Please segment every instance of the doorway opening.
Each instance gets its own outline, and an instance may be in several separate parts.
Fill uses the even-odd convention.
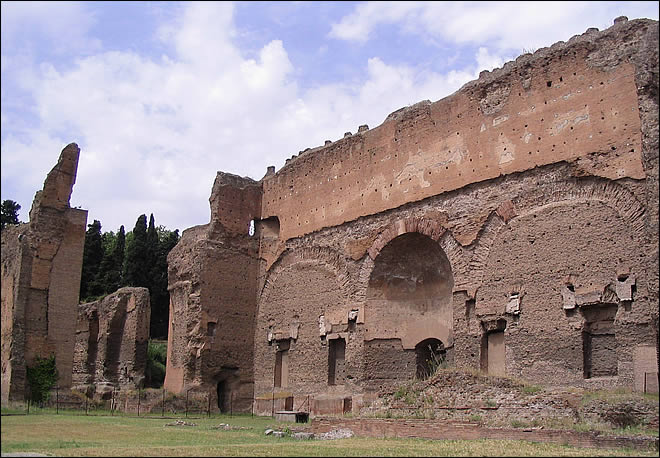
[[[440,340],[433,338],[423,340],[415,346],[416,360],[416,374],[417,378],[423,380],[427,379],[435,373],[436,369],[443,366],[445,362],[446,352],[444,345]]]
[[[342,385],[345,381],[345,352],[346,342],[342,337],[337,339],[333,339],[329,341],[328,372],[328,385]]]

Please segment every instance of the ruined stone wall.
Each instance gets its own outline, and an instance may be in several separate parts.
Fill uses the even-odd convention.
[[[250,222],[260,217],[261,186],[252,180],[218,172],[210,199],[211,207],[211,223],[184,231],[181,240],[168,256],[168,271],[170,298],[170,315],[167,368],[165,386],[169,391],[180,393],[192,388],[208,390],[221,410],[229,406],[230,396],[243,399],[242,404],[234,405],[235,410],[249,410],[253,391],[253,361],[252,352],[256,306],[256,285],[258,274],[258,238],[249,235]]]
[[[414,377],[419,345],[427,339],[442,343],[444,360],[454,365],[501,372],[539,382],[597,387],[638,385],[641,371],[657,371],[641,353],[657,345],[657,109],[657,21],[621,20],[604,32],[591,29],[579,36],[521,57],[492,72],[486,72],[453,95],[434,103],[422,102],[395,112],[380,126],[304,152],[263,178],[262,219],[278,221],[278,239],[262,242],[259,302],[255,338],[255,396],[287,391],[299,400],[308,395],[363,398],[373,389]],[[328,384],[330,337],[344,340],[343,384]],[[278,352],[286,352],[287,386],[277,386]]]
[[[593,30],[519,58],[465,86],[455,94],[433,103],[426,101],[396,111],[374,130],[360,125],[358,133],[293,156],[279,172],[270,167],[260,183],[219,173],[211,197],[211,224],[188,229],[168,259],[171,298],[170,339],[166,385],[174,392],[193,386],[217,389],[218,405],[241,384],[252,389],[262,411],[286,404],[291,395],[296,406],[311,395],[320,414],[323,409],[358,411],[378,390],[410,379],[441,363],[527,378],[535,382],[588,386],[639,386],[643,372],[657,373],[658,262],[657,172],[658,144],[658,54],[657,21],[621,19],[606,31]],[[656,348],[656,366],[649,355],[650,347]],[[246,232],[251,219],[255,223],[253,236]]]
[[[114,388],[125,389],[134,389],[142,385],[145,375],[149,334],[150,310],[149,292],[147,288],[131,287],[124,287],[98,301],[79,305],[76,329],[76,337],[72,376],[74,388],[82,392],[97,393],[102,397],[112,392]]]
[[[644,178],[640,116],[636,87],[636,70],[630,59],[614,62],[605,52],[625,53],[628,47],[639,46],[640,34],[625,38],[622,33],[615,39],[629,43],[605,51],[607,38],[594,30],[565,43],[558,43],[551,48],[524,55],[492,74],[485,72],[477,81],[469,83],[456,93],[435,103],[421,102],[393,113],[377,128],[350,135],[336,142],[301,153],[275,174],[264,179],[263,217],[279,216],[283,240],[287,239],[462,187],[474,183],[564,160],[578,161],[584,173],[615,179],[623,177]],[[461,243],[469,243],[477,233],[460,234]]]
[[[2,401],[22,400],[26,389],[25,368],[33,363],[36,357],[47,357],[54,353],[59,374],[59,384],[63,387],[70,387],[73,361],[74,333],[79,292],[87,214],[85,210],[70,208],[69,201],[75,181],[80,149],[73,143],[63,149],[57,164],[47,176],[42,190],[36,193],[30,212],[30,222],[4,231],[2,235]]]

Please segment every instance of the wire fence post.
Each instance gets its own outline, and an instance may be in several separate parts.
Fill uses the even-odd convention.
[[[163,386],[162,393],[162,416],[164,417],[165,398],[165,389]]]
[[[188,405],[189,391],[191,390],[187,390],[186,393],[185,413],[185,418],[189,417],[188,416]]]
[[[231,392],[230,397],[230,417],[233,417],[233,392]]]
[[[59,414],[59,386],[57,386],[56,389],[56,414]]]
[[[111,397],[111,403],[110,408],[111,412],[111,416],[113,416],[114,412],[115,400],[115,387],[113,387]]]
[[[86,394],[85,397],[85,414],[88,415],[88,398]]]
[[[272,395],[272,404],[271,415],[272,417],[276,416],[274,414],[274,390],[273,388]]]
[[[211,402],[211,395],[209,392],[207,395],[208,400],[207,413],[207,417],[210,418]]]
[[[140,405],[141,391],[139,387],[138,388],[138,396],[137,413],[138,418],[140,415]]]
[[[30,404],[30,399],[28,396],[27,403],[27,413],[29,416]]]

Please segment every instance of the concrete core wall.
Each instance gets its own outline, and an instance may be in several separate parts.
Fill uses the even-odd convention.
[[[45,180],[43,190],[36,193],[30,212],[30,223],[4,229],[2,236],[2,403],[23,399],[27,392],[26,367],[32,365],[37,357],[44,358],[55,354],[60,386],[66,388],[71,386],[76,321],[87,216],[87,211],[70,208],[69,202],[75,180],[80,150],[73,142],[63,149],[58,161]]]
[[[165,385],[167,390],[178,394],[193,388],[213,394],[213,407],[227,411],[231,401],[233,410],[249,410],[253,393],[253,357],[252,350],[256,309],[256,286],[258,274],[258,238],[250,234],[250,224],[260,216],[261,186],[252,180],[218,172],[210,199],[211,209],[211,221],[208,225],[194,227],[183,232],[181,240],[168,256],[168,268],[170,299],[170,314],[167,367]]]
[[[447,364],[522,377],[541,383],[582,386],[641,386],[646,373],[657,373],[658,267],[657,262],[658,54],[657,21],[620,19],[606,31],[591,30],[482,74],[453,95],[433,103],[426,101],[394,112],[377,128],[360,127],[357,134],[294,155],[279,172],[271,168],[259,183],[237,178],[225,182],[227,199],[218,198],[218,180],[213,191],[211,224],[187,230],[170,257],[172,366],[168,366],[168,383],[181,389],[196,384],[213,389],[213,371],[233,371],[259,402],[295,398],[295,403],[312,395],[317,409],[358,411],[374,391],[415,377],[423,360],[438,356]],[[233,315],[245,318],[233,327],[233,340],[213,341],[206,335]],[[656,366],[652,366],[648,348],[655,348]],[[245,234],[252,220],[255,235]]]
[[[142,386],[145,374],[149,336],[150,308],[148,288],[124,287],[98,301],[79,305],[76,333],[75,353],[73,363],[73,388],[91,395],[97,394],[102,398],[111,394],[114,389],[135,389]]]

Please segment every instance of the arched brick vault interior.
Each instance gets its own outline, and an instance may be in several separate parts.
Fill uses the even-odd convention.
[[[511,219],[523,217],[532,213],[541,211],[549,206],[561,204],[571,204],[589,201],[598,201],[613,209],[626,224],[637,244],[643,244],[645,235],[644,226],[645,209],[631,191],[611,180],[590,177],[572,182],[562,181],[549,183],[533,192],[521,195],[512,201],[504,202],[497,211],[491,214],[482,228],[472,248],[473,253],[469,262],[468,267],[472,281],[471,287],[473,291],[481,285],[484,273],[485,263],[493,244],[497,239],[500,232]]]
[[[479,283],[475,296],[475,321],[505,316],[508,324],[504,333],[506,342],[506,372],[532,380],[543,380],[547,383],[582,383],[604,367],[623,384],[632,384],[633,348],[640,343],[654,339],[647,312],[648,284],[644,268],[645,260],[644,209],[629,190],[610,180],[590,178],[566,182],[549,183],[537,192],[519,197],[512,206],[511,218],[506,222],[497,216],[490,219],[483,231],[488,237],[480,237],[470,264]],[[609,308],[613,311],[609,318],[594,327],[599,329],[592,338],[590,329],[594,329],[591,311]],[[625,326],[629,322],[639,323],[636,327]]]
[[[365,340],[384,339],[400,339],[404,349],[413,349],[423,340],[433,338],[441,340],[446,348],[453,343],[452,328],[452,301],[453,279],[451,267],[448,259],[435,240],[418,232],[407,232],[393,238],[380,250],[374,261],[374,266],[369,279],[365,309]]]

